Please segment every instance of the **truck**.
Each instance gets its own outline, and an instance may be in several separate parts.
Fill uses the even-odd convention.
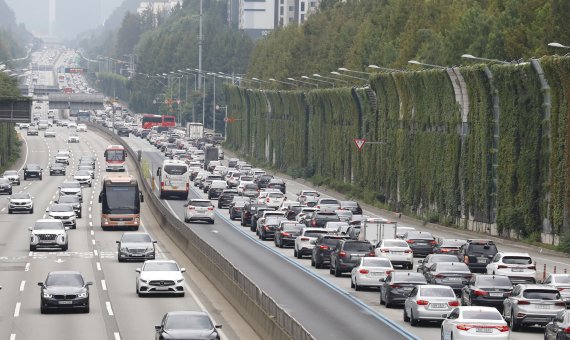
[[[361,226],[358,240],[368,241],[375,246],[382,240],[389,239],[396,239],[397,226],[397,222],[390,221],[386,219],[382,218],[368,218],[361,221]]]
[[[219,161],[218,148],[216,147],[210,146],[212,147],[208,147],[205,149],[204,164],[204,170],[208,170],[208,164],[212,161]]]
[[[204,128],[202,123],[199,123],[191,122],[186,124],[186,134],[189,139],[194,140],[202,139],[204,135]]]

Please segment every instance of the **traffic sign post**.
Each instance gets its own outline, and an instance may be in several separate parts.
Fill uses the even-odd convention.
[[[358,149],[358,151],[361,151],[363,147],[366,142],[366,140],[365,138],[361,139],[355,138],[353,140],[355,144]]]

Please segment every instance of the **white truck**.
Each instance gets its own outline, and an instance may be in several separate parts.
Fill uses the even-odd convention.
[[[376,246],[380,240],[389,239],[396,239],[397,226],[397,222],[390,221],[382,218],[368,218],[361,221],[361,228],[359,236],[359,240],[365,240]]]
[[[186,130],[186,136],[192,140],[195,140],[203,138],[204,134],[204,129],[203,124],[199,123],[192,122],[187,123]]]

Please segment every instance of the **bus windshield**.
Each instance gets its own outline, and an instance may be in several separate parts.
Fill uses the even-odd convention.
[[[106,159],[106,160],[111,161],[124,161],[125,159],[125,155],[124,150],[107,150]]]
[[[102,214],[138,214],[140,211],[140,205],[138,187],[133,185],[113,185],[109,186],[105,186],[103,190],[102,209]]]

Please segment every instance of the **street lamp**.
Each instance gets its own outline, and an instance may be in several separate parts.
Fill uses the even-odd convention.
[[[349,72],[361,74],[371,75],[371,73],[360,71],[351,70],[343,67],[337,69],[340,71]]]
[[[335,87],[335,83],[334,82],[326,81],[321,79],[311,78],[307,76],[301,76],[301,78],[309,80],[311,80],[325,83],[333,85],[331,86],[334,87]]]
[[[476,60],[480,60],[485,61],[498,63],[505,64],[510,64],[509,62],[503,61],[496,59],[491,59],[479,57],[476,57],[470,54],[463,54],[461,57],[465,59]]]
[[[553,43],[548,43],[548,46],[553,47],[561,48],[570,49],[570,46],[568,46],[555,42],[551,42]]]
[[[419,65],[429,67],[442,69],[446,69],[449,67],[446,67],[438,65],[423,63],[420,62],[415,60],[409,60],[408,63],[411,64]]]
[[[368,81],[368,79],[362,78],[340,73],[335,71],[333,71],[329,73],[340,76],[347,77],[360,80],[367,81]]]
[[[301,81],[302,80],[297,80],[291,77],[287,78],[287,79],[292,81],[294,82],[298,82],[304,84],[315,86],[317,88],[318,88],[318,84],[309,82]]]
[[[275,82],[284,84],[296,87],[298,87],[298,85],[294,83],[282,81],[281,80],[277,80],[273,78],[269,78],[269,80]]]
[[[318,74],[314,74],[311,76],[319,78],[327,79],[335,81],[341,81],[345,83],[348,86],[349,83],[348,80],[342,79],[331,77],[321,76],[323,75]]]
[[[383,67],[373,64],[369,65],[368,64],[368,68],[383,70],[394,72],[402,72],[402,70],[395,69]]]

